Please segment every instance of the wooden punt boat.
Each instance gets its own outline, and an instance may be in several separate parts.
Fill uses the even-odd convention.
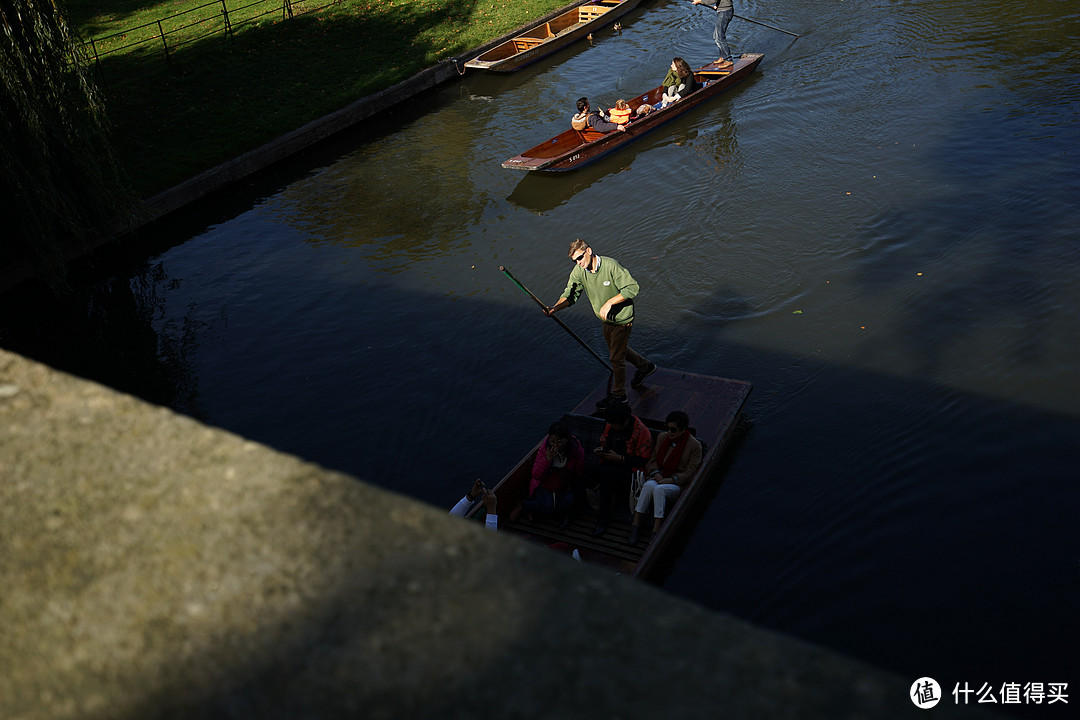
[[[684,113],[709,101],[741,81],[757,68],[765,55],[756,53],[742,55],[729,70],[719,70],[711,63],[694,72],[700,87],[689,95],[674,103],[643,116],[636,117],[637,108],[644,104],[656,105],[662,97],[664,87],[660,86],[628,100],[631,110],[635,113],[625,132],[616,131],[601,133],[590,129],[578,131],[571,128],[550,139],[503,162],[502,168],[554,172],[574,170],[592,163]]]
[[[656,434],[664,428],[667,415],[674,410],[683,410],[690,417],[690,429],[703,445],[702,467],[666,514],[665,520],[657,534],[641,538],[633,547],[627,543],[631,525],[628,517],[620,517],[620,510],[629,511],[628,494],[616,496],[615,515],[602,536],[592,536],[596,516],[590,512],[580,513],[566,529],[551,520],[510,520],[510,510],[527,496],[533,462],[540,442],[494,487],[499,507],[499,531],[522,535],[546,545],[564,543],[567,549],[577,549],[582,559],[637,578],[648,579],[658,568],[658,562],[671,544],[703,490],[713,479],[726,447],[732,436],[752,385],[748,382],[659,368],[642,391],[630,390],[629,399],[632,411]],[[590,450],[597,446],[605,421],[593,414],[597,402],[607,394],[607,386],[603,383],[564,418],[586,449],[586,462],[596,461]],[[482,515],[483,507],[478,504],[468,516]],[[652,521],[650,517],[643,529],[651,529]]]
[[[465,67],[500,72],[513,72],[563,48],[627,13],[639,4],[641,0],[586,0],[585,2],[549,20],[542,20],[465,63]]]

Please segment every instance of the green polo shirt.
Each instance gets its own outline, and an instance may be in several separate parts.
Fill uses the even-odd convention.
[[[634,320],[634,305],[633,298],[639,293],[639,284],[624,267],[612,258],[604,256],[597,256],[598,262],[596,272],[589,272],[577,264],[570,274],[567,286],[562,296],[572,305],[579,299],[583,291],[587,293],[594,312],[602,321],[617,325],[626,325]],[[614,319],[599,317],[600,310],[607,301],[621,293],[627,301],[616,305]]]

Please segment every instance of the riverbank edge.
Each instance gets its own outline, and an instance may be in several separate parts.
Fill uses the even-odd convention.
[[[359,99],[341,109],[312,121],[238,157],[209,169],[175,186],[144,200],[142,204],[144,209],[132,231],[146,225],[291,156],[419,94],[466,73],[483,72],[464,68],[466,62],[528,28],[534,27],[591,0],[577,0],[569,4],[531,21],[462,54],[461,58],[449,58],[390,87]]]
[[[428,90],[466,73],[483,72],[464,68],[466,62],[528,28],[534,27],[591,0],[576,0],[569,4],[519,26],[456,57],[445,60],[385,89],[360,98],[340,109],[309,122],[237,157],[208,169],[170,188],[140,201],[129,218],[110,235],[100,238],[95,242],[67,248],[64,252],[65,262],[71,263],[109,243],[135,236],[138,231],[194,203],[268,168]],[[29,260],[0,269],[0,294],[6,293],[22,283],[35,279],[36,272]]]
[[[429,506],[0,349],[0,420],[6,428],[0,450],[0,576],[5,633],[0,633],[0,716],[14,720],[203,718],[502,717],[694,717],[832,719],[922,717],[909,697],[911,682],[836,653],[692,604],[647,585],[461,519]],[[936,713],[946,718],[989,717],[979,708],[949,706],[947,689]]]

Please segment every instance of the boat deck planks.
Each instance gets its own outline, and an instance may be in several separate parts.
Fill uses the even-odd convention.
[[[720,435],[732,424],[740,411],[752,385],[747,382],[660,368],[647,380],[647,386],[640,391],[629,388],[628,400],[633,413],[643,419],[650,419],[662,425],[667,415],[674,410],[682,410],[688,414],[698,437],[704,439]],[[592,414],[595,410],[595,404],[607,395],[606,385],[593,391],[572,412],[579,414]]]

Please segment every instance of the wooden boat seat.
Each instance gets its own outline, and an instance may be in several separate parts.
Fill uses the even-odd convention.
[[[571,432],[582,444],[586,451],[588,462],[588,456],[593,448],[597,447],[605,425],[605,420],[598,417],[571,413],[567,413],[560,420],[567,425]]]
[[[588,143],[601,138],[608,134],[590,128],[582,131],[577,131],[583,142]]]
[[[544,39],[534,38],[517,38],[513,40],[515,49],[518,52],[524,52],[544,42]]]
[[[603,15],[608,12],[609,8],[602,6],[597,6],[587,5],[579,7],[579,20],[582,22],[588,22]]]

